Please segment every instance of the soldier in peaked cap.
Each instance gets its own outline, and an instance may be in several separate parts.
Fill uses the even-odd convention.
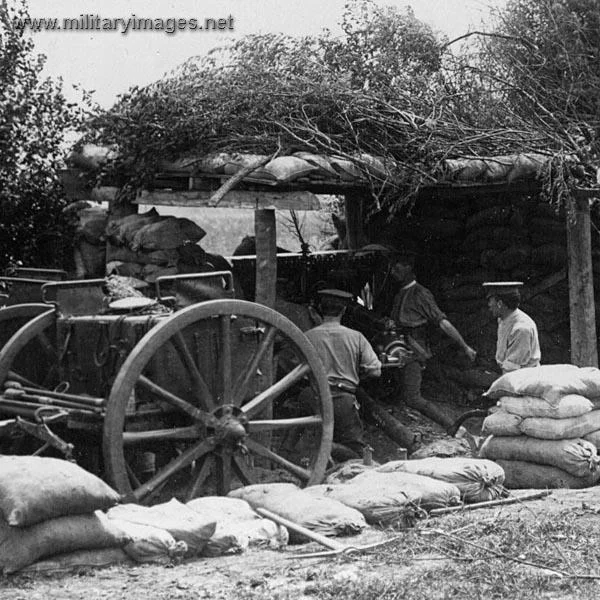
[[[341,320],[347,306],[353,298],[352,294],[338,289],[325,289],[318,292],[323,320],[322,324],[306,332],[306,335],[315,348],[325,368],[330,386],[334,408],[334,441],[350,450],[350,458],[354,454],[360,457],[366,445],[363,438],[363,427],[359,416],[356,392],[361,378],[379,377],[381,373],[381,363],[372,347],[362,333],[341,325]],[[304,402],[311,392],[308,388],[302,393]]]
[[[497,345],[495,359],[503,374],[512,371],[522,368],[539,366],[541,355],[536,324],[526,313],[519,309],[520,299],[520,290],[523,286],[523,282],[487,282],[483,284],[486,295],[489,310],[498,321]]]

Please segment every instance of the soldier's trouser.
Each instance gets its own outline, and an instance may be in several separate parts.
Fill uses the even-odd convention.
[[[363,426],[357,408],[356,396],[351,393],[342,391],[338,389],[332,389],[331,391],[334,414],[334,434],[333,438],[334,442],[344,445],[353,451],[360,457],[366,444],[363,437]],[[314,406],[315,400],[314,394],[311,388],[305,388],[300,394],[298,399],[300,404],[310,405]]]
[[[358,411],[358,405],[355,394],[332,389],[332,397],[334,412],[334,441],[348,447],[360,457],[365,446],[362,423]]]
[[[412,404],[413,399],[420,399],[421,395],[422,372],[423,366],[419,361],[412,361],[402,368],[395,370],[395,379],[398,386],[399,398],[398,400],[409,406]]]

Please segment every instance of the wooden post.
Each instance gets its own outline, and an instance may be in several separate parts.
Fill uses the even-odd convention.
[[[363,228],[363,195],[360,193],[347,193],[345,196],[345,212],[347,232],[346,234],[347,240],[347,245],[348,249],[354,250],[359,248],[366,244]]]
[[[255,301],[268,307],[274,308],[276,296],[277,266],[276,223],[275,209],[260,209],[255,211],[256,268],[256,282]],[[261,388],[265,389],[273,383],[274,379],[273,349],[272,345],[261,360],[260,369],[262,376]],[[267,447],[271,446],[271,432],[263,432],[256,437],[258,441]],[[267,419],[272,418],[272,406],[268,406],[260,415],[260,418]]]
[[[568,272],[569,288],[571,347],[571,362],[578,366],[598,366],[595,311],[591,249],[590,208],[588,199],[580,196],[575,195],[573,199],[574,207],[574,214],[572,218],[567,215]]]
[[[273,308],[275,304],[276,291],[277,269],[276,222],[275,211],[271,209],[255,210],[256,261],[256,284],[255,301],[268,307]]]

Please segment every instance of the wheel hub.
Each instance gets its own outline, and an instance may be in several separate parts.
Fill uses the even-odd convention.
[[[212,412],[212,416],[215,422],[213,433],[217,442],[223,445],[234,446],[239,446],[248,435],[247,428],[247,418],[241,410],[233,405],[224,405],[219,407]]]

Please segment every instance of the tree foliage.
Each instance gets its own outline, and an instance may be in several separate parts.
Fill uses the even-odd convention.
[[[593,0],[511,0],[506,10],[499,13],[495,31],[483,37],[478,47],[457,48],[414,17],[413,11],[379,7],[371,0],[349,0],[343,17],[341,38],[326,31],[317,36],[298,38],[276,34],[249,36],[204,57],[191,59],[166,78],[142,89],[136,87],[91,123],[89,140],[119,145],[120,157],[115,172],[134,174],[133,185],[149,184],[160,160],[222,152],[264,153],[305,151],[349,157],[371,177],[373,195],[394,210],[408,202],[423,184],[430,183],[445,158],[490,156],[535,151],[557,158],[548,173],[550,188],[561,181],[563,193],[573,172],[562,159],[576,152],[583,159],[584,148],[595,144],[598,95],[588,96],[595,89],[599,30]],[[385,157],[387,174],[376,178],[369,169],[366,155]]]
[[[466,80],[475,81],[486,90],[483,96],[495,102],[488,115],[498,126],[523,128],[532,131],[554,158],[553,180],[548,185],[556,198],[567,197],[572,186],[584,186],[596,183],[600,152],[600,13],[596,0],[509,0],[505,7],[495,13],[495,22],[492,34],[482,37],[477,60],[463,63],[461,71]]]
[[[14,18],[26,18],[27,12],[24,2],[9,4],[3,1],[0,5],[0,267],[19,260],[31,265],[47,266],[52,259],[47,245],[52,242],[54,251],[63,247],[59,235],[60,211],[65,202],[58,174],[64,132],[73,125],[76,117],[74,110],[66,102],[59,83],[41,77],[45,57],[35,53],[32,40],[14,25]]]

